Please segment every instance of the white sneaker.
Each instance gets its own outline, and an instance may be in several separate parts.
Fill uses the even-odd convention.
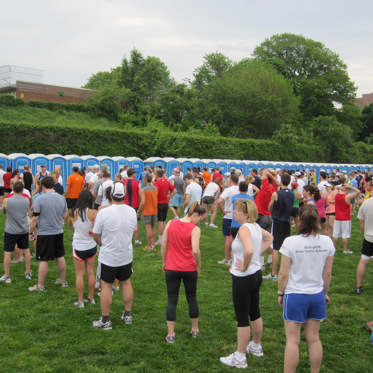
[[[153,244],[156,245],[161,245],[161,241],[159,241],[159,239]]]
[[[76,301],[75,303],[74,301],[74,306],[77,306],[79,308],[84,308],[85,307],[84,302],[82,302]]]
[[[258,357],[262,357],[264,355],[262,346],[260,345],[256,348],[253,347],[253,341],[250,341],[246,349],[247,353],[251,353],[253,355]]]
[[[68,287],[68,285],[67,281],[63,281],[59,278],[57,279],[56,279],[55,283],[56,285],[60,285],[62,287]]]
[[[100,317],[100,319],[96,321],[93,321],[92,326],[96,328],[101,328],[105,330],[112,330],[111,320],[110,322],[110,320],[104,323],[103,321],[102,323],[102,317]]]
[[[237,360],[235,353],[232,354],[226,357],[221,357],[220,360],[221,363],[227,366],[233,367],[241,369],[244,369],[248,367],[246,357],[245,359],[241,361]]]
[[[138,240],[135,240],[135,245],[142,245],[142,242]]]
[[[353,251],[347,250],[348,251],[343,251],[343,254],[353,254]]]
[[[272,273],[270,273],[266,276],[261,277],[264,279],[275,281],[279,280],[278,279],[278,276],[276,275],[272,275]]]
[[[218,228],[218,226],[214,224],[213,224],[208,225],[212,228]]]
[[[207,222],[206,221],[205,226],[209,226],[209,223]]]
[[[11,283],[11,277],[9,276],[10,277],[5,276],[5,273],[0,279],[1,282],[10,283]]]
[[[224,259],[220,261],[218,261],[218,264],[229,265],[230,266],[231,265],[231,261],[227,261]]]
[[[25,279],[27,280],[31,280],[32,278],[32,274],[30,273],[25,273]]]
[[[32,287],[29,287],[28,289],[29,291],[33,291],[44,292],[45,291],[45,287],[43,287],[39,288],[37,285],[37,284]]]

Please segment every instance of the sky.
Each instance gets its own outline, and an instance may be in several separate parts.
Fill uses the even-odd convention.
[[[235,62],[251,56],[256,46],[273,35],[285,32],[302,35],[307,38],[322,42],[326,47],[338,54],[347,65],[350,78],[358,88],[356,97],[373,92],[373,23],[371,19],[373,4],[371,0],[348,1],[344,0],[232,0],[228,1],[216,0],[66,0],[62,1],[32,0],[3,0],[0,12],[0,66],[11,65],[43,70],[43,83],[72,87],[82,87],[91,75],[101,71],[107,71],[120,65],[123,56],[129,57],[133,48],[138,49],[144,57],[153,56],[160,58],[177,82],[192,78],[194,70],[202,65],[206,54],[220,52]]]

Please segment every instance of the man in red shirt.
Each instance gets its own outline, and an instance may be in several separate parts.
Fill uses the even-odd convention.
[[[126,187],[126,193],[124,203],[128,205],[136,210],[138,222],[140,219],[140,214],[138,211],[141,204],[141,207],[144,203],[144,194],[140,182],[135,179],[137,171],[130,167],[127,171],[128,178],[123,181]],[[137,228],[134,233],[135,239],[135,245],[142,245],[142,242],[139,241],[139,225],[137,222]]]
[[[336,249],[339,237],[342,237],[343,249],[343,254],[352,254],[353,252],[348,249],[348,240],[351,236],[351,200],[355,198],[359,195],[360,191],[359,189],[353,187],[347,183],[342,184],[335,188],[340,191],[335,197],[335,218],[333,234],[333,242]],[[348,192],[353,189],[353,193]]]
[[[264,169],[262,174],[261,187],[254,201],[257,207],[258,211],[258,217],[257,222],[260,226],[262,228],[270,233],[272,228],[272,213],[268,209],[273,193],[277,192],[278,187],[278,183],[277,176],[276,172],[272,172],[267,169]],[[268,260],[266,264],[268,266],[272,264],[272,249],[268,248]],[[264,253],[262,253],[260,259],[264,270]]]
[[[155,242],[155,245],[161,245],[162,240],[162,236],[165,228],[167,216],[169,200],[171,198],[176,194],[176,190],[172,184],[167,180],[163,179],[163,169],[156,169],[155,174],[155,180],[154,185],[158,191],[158,234],[159,236],[158,241]]]

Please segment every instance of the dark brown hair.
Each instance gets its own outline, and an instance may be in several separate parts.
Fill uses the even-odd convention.
[[[321,220],[319,216],[317,207],[313,205],[305,204],[300,208],[299,215],[299,219],[298,234],[308,236],[312,234],[318,234],[321,230]]]

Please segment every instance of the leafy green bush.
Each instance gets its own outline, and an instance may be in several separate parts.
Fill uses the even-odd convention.
[[[0,95],[0,106],[8,106],[12,107],[21,106],[25,106],[25,102],[22,99],[18,98],[13,97],[15,96],[9,95]]]
[[[82,104],[61,104],[57,102],[51,102],[33,101],[29,101],[25,104],[30,107],[33,107],[47,109],[53,111],[58,111],[62,109],[68,111],[82,112],[86,112],[87,110],[86,105]]]

